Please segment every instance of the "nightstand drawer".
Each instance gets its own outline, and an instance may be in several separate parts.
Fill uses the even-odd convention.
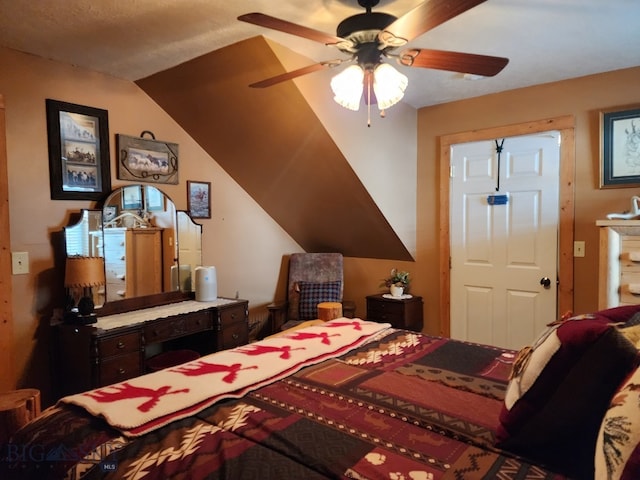
[[[98,341],[98,346],[99,356],[102,358],[134,352],[139,352],[141,349],[141,336],[139,332],[131,332],[131,333],[100,339]]]
[[[146,343],[156,343],[191,334],[206,330],[210,330],[213,328],[212,323],[212,314],[208,311],[196,312],[187,315],[182,315],[160,322],[155,322],[145,327],[144,332]]]
[[[137,352],[124,355],[118,356],[103,360],[99,367],[99,382],[100,386],[108,385],[126,380],[133,377],[138,376],[144,371],[141,364],[141,352]]]
[[[371,316],[380,318],[385,317],[389,317],[398,318],[403,316],[404,312],[404,304],[392,301],[384,302],[382,301],[372,300],[367,303],[367,317]]]

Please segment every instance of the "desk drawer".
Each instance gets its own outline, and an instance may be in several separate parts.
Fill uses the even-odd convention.
[[[104,359],[99,366],[99,380],[100,386],[108,385],[126,380],[144,374],[143,367],[141,363],[141,352],[136,352]]]
[[[145,327],[144,332],[146,343],[154,343],[161,342],[175,338],[180,337],[207,330],[213,329],[212,314],[208,311],[195,312],[156,322]]]
[[[220,310],[219,315],[219,329],[223,330],[237,322],[242,322],[246,324],[247,322],[246,314],[244,305],[239,305],[233,307]]]
[[[129,333],[105,338],[98,340],[98,351],[101,358],[133,352],[140,352],[141,348],[141,337],[140,332],[133,332]]]
[[[234,348],[248,343],[248,324],[244,321],[238,321],[238,322],[228,325],[219,332],[218,350],[224,350]]]

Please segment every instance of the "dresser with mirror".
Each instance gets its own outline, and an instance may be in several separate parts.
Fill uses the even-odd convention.
[[[202,226],[194,222],[186,212],[177,210],[170,198],[159,189],[150,185],[127,185],[113,191],[105,200],[101,209],[80,211],[77,222],[64,228],[66,258],[82,258],[101,259],[101,281],[91,289],[90,294],[94,310],[89,321],[77,321],[73,315],[55,323],[57,385],[61,396],[107,385],[147,373],[149,358],[173,350],[189,350],[202,355],[248,343],[248,300],[217,297],[206,302],[194,301],[195,269],[202,264]]]

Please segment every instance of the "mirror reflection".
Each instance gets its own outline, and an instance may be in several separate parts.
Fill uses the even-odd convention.
[[[201,237],[202,226],[194,222],[186,212],[176,210],[174,203],[158,188],[148,185],[129,185],[113,191],[105,201],[102,210],[83,210],[79,222],[64,229],[67,256],[100,256],[104,258],[106,285],[94,293],[94,302],[97,307],[107,302],[148,295],[179,290],[185,292],[194,290],[194,269],[202,263]]]
[[[116,190],[106,199],[103,208],[103,249],[105,264],[106,290],[106,302],[159,293],[172,290],[171,279],[171,272],[178,264],[176,233],[176,212],[174,204],[161,192],[153,186],[131,185]]]
[[[179,290],[184,291],[195,291],[195,268],[202,265],[202,226],[195,223],[191,217],[184,211],[177,211],[178,238],[179,236],[178,249],[179,266],[177,270],[178,274],[178,278],[172,280]]]

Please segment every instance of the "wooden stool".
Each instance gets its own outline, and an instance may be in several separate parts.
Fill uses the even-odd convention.
[[[40,414],[40,391],[36,389],[21,389],[0,394],[0,445],[8,442],[12,435],[23,426]]]
[[[318,319],[325,321],[328,321],[334,319],[339,318],[343,316],[342,308],[342,304],[339,302],[322,302],[317,305]]]

